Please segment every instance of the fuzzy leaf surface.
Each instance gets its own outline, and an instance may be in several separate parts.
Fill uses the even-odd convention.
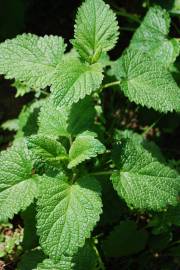
[[[77,136],[70,149],[69,154],[70,162],[68,166],[68,168],[71,168],[86,160],[90,159],[97,156],[99,154],[101,154],[105,152],[105,148],[103,144],[97,139],[95,138],[96,134],[89,132],[83,132]]]
[[[49,164],[53,166],[57,166],[58,167],[62,161],[63,160],[67,158],[66,151],[62,144],[59,142],[49,137],[41,135],[36,135],[29,137],[27,140],[27,144],[29,151],[30,149],[32,153],[34,158],[43,162],[47,162]]]
[[[0,127],[4,130],[14,131],[18,131],[19,127],[18,119],[11,119],[9,120],[8,120],[1,125]]]
[[[90,130],[93,126],[96,113],[94,106],[94,104],[92,99],[90,96],[86,96],[83,100],[81,100],[77,103],[73,104],[71,108],[68,120],[68,130],[71,135],[76,135],[86,130]]]
[[[165,113],[169,111],[180,111],[180,89],[177,85],[172,76],[163,66],[153,60],[143,53],[139,51],[133,50],[128,50],[122,57],[117,60],[113,67],[113,71],[116,76],[121,82],[121,88],[124,93],[129,99],[129,100],[146,107]]]
[[[95,115],[96,114],[93,101],[90,96],[86,96],[83,100],[79,100],[78,102],[73,104],[71,108],[68,108],[64,106],[60,108],[55,107],[51,99],[48,99],[46,103],[42,107],[39,116],[39,134],[43,135],[47,135],[55,138],[62,137],[68,137],[71,135],[76,135],[84,131],[92,128],[94,123]]]
[[[169,205],[176,205],[177,201],[178,193],[180,189],[180,178],[177,172],[169,167],[160,162],[154,157],[145,149],[140,145],[135,144],[133,140],[128,139],[126,140],[122,140],[121,148],[119,152],[120,159],[118,169],[120,169],[112,174],[111,178],[112,182],[115,189],[118,193],[120,197],[122,197],[131,208],[139,209],[144,210],[152,210],[157,211],[161,210]]]
[[[95,270],[96,268],[97,260],[97,256],[95,251],[89,241],[86,241],[85,245],[81,248],[78,251],[73,257],[70,257],[62,256],[58,263],[54,263],[53,261],[49,259],[45,259],[42,263],[38,264],[37,268],[36,270],[85,270],[88,264],[88,270]]]
[[[41,185],[40,197],[38,201],[38,212],[37,217],[38,233],[40,236],[40,243],[45,253],[56,262],[61,259],[62,255],[72,256],[79,250],[77,249],[85,244],[85,239],[90,237],[91,232],[99,219],[102,209],[102,204],[100,196],[100,187],[98,183],[95,179],[88,176],[82,177],[73,184],[69,183],[66,177],[61,175],[55,178],[43,177]]]
[[[150,8],[140,26],[136,31],[131,41],[130,46],[131,49],[137,49],[142,52],[146,52],[150,57],[152,57],[166,66],[168,66],[174,62],[179,53],[180,48],[179,43],[175,38],[169,40],[168,36],[170,25],[170,17],[168,12],[164,9],[158,6],[155,6]]]
[[[99,88],[101,84],[103,78],[102,69],[101,65],[98,63],[91,65],[86,64],[82,63],[77,59],[69,59],[60,64],[56,69],[56,73],[53,78],[51,90],[54,103],[57,107],[68,106],[73,105],[71,104],[76,103],[81,99],[83,99],[87,95],[89,95]]]
[[[54,105],[53,101],[50,99],[48,99],[46,103],[42,106],[39,116],[38,123],[39,121],[39,133],[43,135],[46,135],[51,136],[55,138],[62,136],[68,137],[67,126],[67,121],[69,113],[66,107],[58,108],[57,109]]]
[[[18,130],[15,136],[15,143],[24,139],[24,137],[31,136],[29,135],[36,134],[38,131],[38,117],[40,110],[40,109],[46,101],[47,100],[41,99],[40,99],[29,105],[24,105],[19,115],[17,120],[18,122]]]
[[[33,166],[26,148],[23,144],[18,147],[15,146],[5,151],[1,152],[0,157],[0,220],[5,220],[8,218],[12,218],[14,214],[18,213],[21,210],[25,210],[27,206],[29,206],[36,196],[37,194],[37,179],[33,178],[32,174],[32,170]]]
[[[72,270],[72,268],[71,257],[67,257],[63,256],[60,260],[60,262],[56,263],[55,263],[50,259],[46,259],[41,263],[39,263],[36,269],[33,270]]]
[[[96,62],[99,58],[102,52],[108,51],[114,47],[117,41],[118,36],[119,32],[118,24],[115,15],[108,5],[101,0],[86,0],[79,9],[77,15],[76,19],[75,32],[75,38],[72,43],[79,53],[82,58],[91,63]]]
[[[22,34],[24,35],[19,35],[15,38],[10,40],[6,40],[5,42],[0,44],[0,74],[5,74],[7,79],[11,79],[15,78],[17,80],[23,81],[33,88],[44,88],[51,84],[52,77],[54,73],[56,66],[60,62],[64,52],[65,48],[64,42],[62,38],[57,36],[49,36],[39,37],[35,35],[31,34]]]

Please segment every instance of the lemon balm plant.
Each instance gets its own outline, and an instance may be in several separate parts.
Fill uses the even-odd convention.
[[[179,212],[178,194],[180,189],[180,178],[178,172],[166,163],[159,149],[156,145],[145,140],[143,136],[127,131],[118,131],[118,136],[109,138],[105,129],[101,104],[102,93],[115,87],[125,95],[131,102],[164,113],[175,111],[180,113],[180,90],[170,72],[180,50],[179,41],[175,38],[169,38],[170,17],[167,11],[157,6],[150,8],[141,24],[134,34],[127,49],[116,61],[111,61],[107,53],[115,46],[119,37],[119,29],[115,14],[102,0],[86,0],[78,10],[75,25],[74,38],[71,42],[73,49],[68,53],[63,38],[56,36],[39,37],[32,34],[24,34],[0,44],[0,72],[7,79],[14,79],[18,96],[34,90],[36,98],[32,104],[24,108],[16,122],[16,135],[12,146],[0,154],[0,220],[5,221],[20,213],[24,221],[24,254],[16,269],[57,270],[83,269],[93,270],[106,268],[106,257],[115,258],[137,253],[143,250],[148,240],[148,231],[143,228],[137,228],[136,222],[130,219],[131,213],[154,216],[150,226],[160,231],[160,220],[164,220],[163,226],[180,225],[176,216]],[[45,93],[44,99],[40,93]]]

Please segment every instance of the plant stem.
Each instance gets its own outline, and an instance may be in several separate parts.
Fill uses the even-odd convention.
[[[141,20],[135,15],[128,13],[127,12],[122,10],[117,10],[119,11],[115,11],[116,15],[118,15],[122,17],[125,17],[129,19],[138,23],[141,23]]]
[[[55,161],[68,160],[69,158],[69,156],[64,154],[65,155],[60,155],[62,156],[52,158],[53,161]]]
[[[163,116],[161,116],[152,124],[150,125],[152,126],[150,126],[146,129],[145,130],[142,134],[143,138],[157,123],[162,119]]]
[[[98,259],[99,265],[101,270],[106,270],[103,262],[100,255],[98,250],[96,246],[94,245],[96,244],[93,244],[93,248],[95,251]]]
[[[43,90],[40,90],[41,93],[47,96],[49,96],[49,93]]]
[[[100,237],[104,236],[104,233],[100,233],[92,238],[97,239]]]
[[[96,172],[90,173],[90,175],[97,176],[110,175],[114,172],[112,171],[103,171],[99,172]]]
[[[141,23],[141,20],[138,18],[141,16],[137,15],[131,14],[127,12],[124,8],[120,8],[116,2],[112,1],[111,0],[111,5],[114,9],[114,11],[117,15],[128,18],[129,19],[138,23]]]
[[[103,89],[108,88],[112,86],[119,85],[121,81],[120,79],[119,81],[115,81],[110,83],[108,83],[102,86]]]
[[[147,0],[147,5],[148,9],[150,6],[150,2],[151,1]]]
[[[71,182],[73,185],[76,179],[76,173],[74,171],[71,181]]]
[[[69,140],[70,148],[73,142],[71,134],[69,137]]]

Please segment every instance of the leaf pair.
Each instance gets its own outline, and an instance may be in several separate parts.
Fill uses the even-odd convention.
[[[80,8],[77,16],[75,30],[75,40],[72,42],[83,60],[89,63],[84,63],[78,59],[78,56],[72,57],[63,57],[64,52],[66,47],[62,38],[55,36],[51,36],[37,37],[36,35],[26,34],[18,36],[14,39],[6,41],[0,45],[0,74],[5,74],[8,79],[16,78],[18,85],[22,82],[25,87],[18,90],[18,94],[28,92],[30,88],[36,89],[44,88],[52,85],[53,98],[56,105],[60,106],[64,105],[69,106],[73,103],[78,101],[98,89],[101,85],[103,77],[102,72],[102,66],[99,64],[89,65],[93,63],[97,62],[100,57],[102,52],[105,52],[113,48],[117,40],[118,34],[118,29],[116,17],[106,4],[101,0],[87,0]]]
[[[62,106],[64,105],[68,106],[90,94],[99,88],[101,85],[103,77],[102,72],[102,66],[97,62],[101,56],[102,52],[106,52],[113,48],[117,41],[118,35],[118,27],[115,15],[102,0],[86,0],[79,9],[76,20],[75,31],[75,37],[72,43],[79,54],[81,58],[92,65],[82,63],[77,59],[69,59],[59,66],[57,70],[56,75],[52,83],[52,90],[54,102],[58,106]]]
[[[96,134],[89,132],[85,132],[78,135],[72,144],[69,151],[69,156],[61,143],[49,137],[40,135],[34,135],[27,139],[28,148],[32,151],[33,156],[35,161],[36,159],[40,162],[46,163],[59,169],[63,160],[69,160],[68,168],[70,169],[76,166],[80,163],[93,157],[97,156],[97,154],[101,154],[105,152],[105,148],[101,142],[95,138]]]
[[[11,148],[5,152],[1,152],[1,169],[0,178],[1,182],[0,189],[1,190],[0,197],[1,206],[0,207],[0,220],[4,221],[9,218],[12,218],[14,214],[27,208],[33,201],[35,197],[38,198],[38,214],[37,218],[38,224],[38,230],[42,246],[46,253],[51,256],[54,260],[58,261],[65,252],[69,256],[71,256],[77,252],[79,247],[83,246],[86,238],[90,237],[90,233],[98,220],[101,212],[102,205],[100,196],[101,192],[98,182],[93,178],[87,175],[87,176],[82,177],[74,183],[70,181],[62,174],[55,178],[51,178],[46,176],[39,177],[37,176],[33,176],[33,167],[26,148],[21,146],[20,148],[15,147]],[[37,153],[43,154],[46,158],[49,158],[49,154],[45,156],[45,150],[43,152],[36,148]],[[58,147],[52,150],[58,151]],[[51,148],[51,143],[47,146]]]

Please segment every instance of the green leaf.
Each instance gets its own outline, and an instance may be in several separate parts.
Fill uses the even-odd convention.
[[[60,62],[64,52],[65,48],[64,42],[62,38],[57,36],[49,36],[39,37],[35,35],[29,34],[22,34],[11,40],[7,40],[3,43],[0,44],[0,74],[5,74],[7,79],[15,79],[25,83],[29,86],[36,89],[40,88],[44,88],[50,84],[56,67]]]
[[[161,223],[163,220],[165,225],[166,224],[172,225],[172,224],[180,227],[180,204],[179,204],[175,207],[170,207],[163,213],[161,213],[159,217],[161,217]]]
[[[98,257],[94,248],[93,249],[93,245],[90,241],[86,240],[86,242],[84,246],[78,250],[78,252],[74,255],[72,260],[73,270],[83,270],[87,268],[88,265],[88,270],[93,270],[97,269],[96,267],[98,263]]]
[[[38,122],[37,124],[38,117],[40,110],[41,106],[47,101],[44,99],[40,99],[42,100],[38,100],[29,105],[23,107],[18,117],[18,131],[15,136],[15,143],[20,141],[24,140],[24,137],[29,136],[33,134],[36,134],[38,130]]]
[[[69,133],[67,131],[67,121],[69,113],[69,111],[66,107],[56,108],[54,105],[54,104],[51,99],[47,99],[47,101],[42,107],[39,116],[39,133],[45,135],[51,136],[57,138],[61,136],[69,137]]]
[[[69,162],[68,168],[72,169],[71,168],[86,160],[88,160],[92,158],[92,157],[96,157],[99,154],[101,154],[105,152],[105,148],[103,144],[98,140],[95,138],[96,134],[87,131],[78,135],[72,145],[69,152],[70,164]]]
[[[71,257],[67,257],[63,256],[62,257],[58,263],[54,263],[51,259],[45,259],[42,263],[38,264],[37,268],[33,270],[72,270]]]
[[[112,60],[111,62],[109,55],[105,52],[103,52],[100,57],[98,62],[101,63],[102,66],[105,67],[110,66],[112,64]]]
[[[12,120],[8,120],[1,125],[1,128],[5,130],[13,131],[17,131],[19,128],[19,123],[18,119],[10,119]]]
[[[171,12],[171,13],[179,15],[180,13],[180,1],[178,0],[174,0],[173,5]]]
[[[27,143],[28,149],[32,152],[34,159],[36,159],[42,162],[45,162],[52,166],[59,167],[59,166],[64,159],[68,159],[68,157],[65,149],[61,143],[49,137],[42,135],[35,135],[28,138],[27,139]]]
[[[178,193],[180,189],[180,178],[176,171],[161,163],[154,157],[145,149],[141,145],[137,145],[133,140],[128,139],[126,140],[122,140],[121,145],[120,143],[121,148],[119,152],[119,158],[120,156],[118,167],[119,171],[114,172],[111,178],[114,188],[118,192],[119,196],[123,198],[130,207],[143,210],[154,210],[156,211],[161,210],[168,205],[176,205]]]
[[[116,76],[121,82],[121,86],[122,90],[129,100],[134,102],[143,106],[147,106],[148,108],[152,108],[161,112],[176,111],[180,111],[180,90],[177,85],[172,76],[164,67],[151,59],[145,54],[135,50],[129,50],[118,60],[117,60],[113,67],[113,71]]]
[[[90,96],[86,96],[83,100],[81,100],[77,103],[73,104],[71,109],[70,112],[68,122],[68,130],[71,135],[76,135],[86,130],[90,130],[93,126],[96,113],[94,106],[94,104],[92,99]]]
[[[91,65],[86,64],[82,63],[77,59],[68,59],[62,63],[57,67],[56,72],[53,79],[51,88],[53,100],[55,105],[59,107],[73,105],[71,104],[76,103],[81,99],[82,99],[87,95],[89,95],[100,87],[103,78],[101,65],[98,63]]]
[[[99,180],[102,188],[102,198],[103,208],[103,212],[101,216],[100,222],[100,226],[105,226],[109,225],[116,224],[121,220],[122,220],[125,215],[127,215],[129,209],[127,207],[124,202],[125,201],[120,200],[119,197],[117,193],[114,189],[112,184],[109,180],[109,176],[107,174],[107,177],[103,176],[99,176]]]
[[[153,156],[161,162],[164,163],[166,163],[165,157],[163,155],[159,146],[155,144],[155,142],[148,140],[144,138],[143,134],[139,134],[134,132],[131,130],[125,129],[127,130],[121,131],[123,130],[116,130],[115,138],[116,142],[118,142],[122,140],[123,138],[126,139],[130,139],[134,141],[134,144],[141,144],[144,148],[150,152],[151,152],[152,156]],[[112,152],[112,158],[115,164],[118,164],[121,160],[118,149],[122,148],[121,147],[120,145],[116,144],[113,149]]]
[[[79,250],[75,256],[71,257],[62,256],[58,263],[54,263],[53,261],[49,259],[45,259],[43,262],[39,264],[36,270],[83,270],[87,268],[88,265],[88,270],[94,270],[96,269],[97,261],[97,255],[91,243],[88,242],[90,241],[86,241],[86,244],[81,248]]]
[[[18,262],[17,270],[30,270],[34,269],[37,265],[38,263],[42,262],[45,257],[45,256],[41,250],[33,250],[23,254],[19,263]]]
[[[158,234],[163,232],[167,232],[172,225],[174,225],[178,227],[180,227],[180,204],[176,205],[178,206],[172,207],[172,206],[167,209],[165,209],[162,213],[158,213],[158,215],[153,215],[152,219],[150,220],[149,225],[151,227],[153,227],[153,233]]]
[[[15,96],[16,98],[19,97],[23,96],[28,93],[32,91],[31,87],[30,87],[24,83],[20,82],[22,81],[17,80],[11,85],[16,88],[17,91]]]
[[[5,220],[9,218],[12,218],[14,214],[18,213],[19,211],[24,210],[32,203],[37,194],[37,179],[33,177],[32,172],[33,167],[26,148],[22,143],[21,145],[12,147],[6,151],[1,152],[0,159],[0,220]]]
[[[105,240],[103,245],[105,252],[108,257],[114,257],[127,256],[138,253],[145,248],[147,241],[148,236],[146,231],[143,229],[138,230],[135,222],[130,220],[128,221],[123,221],[117,226],[114,229],[110,234]]]
[[[82,58],[91,63],[96,62],[99,58],[102,52],[108,51],[114,47],[117,41],[119,32],[117,31],[119,30],[115,14],[110,9],[109,5],[105,4],[102,0],[86,0],[79,9],[77,15],[76,19],[75,32],[75,38],[72,42],[74,46],[77,50]]]
[[[79,59],[79,55],[75,48],[72,48],[71,50],[64,54],[63,58],[61,59],[63,60],[72,59],[76,58],[74,59]]]
[[[68,137],[71,135],[76,135],[84,131],[92,128],[94,123],[95,115],[95,110],[93,101],[90,96],[86,96],[83,100],[73,104],[71,108],[63,107],[59,108],[55,107],[51,99],[48,99],[46,103],[42,106],[39,117],[39,133],[45,135],[51,136],[55,138],[61,137],[66,136],[64,137]]]
[[[179,53],[180,48],[178,40],[174,38],[169,40],[168,36],[170,25],[170,17],[168,12],[164,9],[158,6],[155,6],[150,8],[140,26],[136,31],[131,41],[130,46],[131,49],[137,49],[148,54],[149,56],[154,58],[155,60],[160,62],[166,66],[168,66],[174,62]]]
[[[1,165],[0,174],[0,191],[10,187],[15,183],[17,183],[30,178],[32,175],[32,167],[33,169],[32,163],[30,159],[29,154],[25,146],[21,144],[21,147],[12,147],[5,151],[2,151],[0,155],[0,167]]]
[[[54,178],[42,177],[40,196],[38,203],[38,213],[37,217],[38,229],[38,233],[40,236],[40,243],[46,254],[56,262],[58,262],[63,254],[69,256],[73,255],[77,252],[78,248],[83,246],[86,238],[89,238],[91,232],[99,219],[101,212],[102,205],[100,195],[100,187],[98,183],[94,178],[87,176],[82,177],[73,184],[67,181],[66,177],[61,175],[61,176]]]
[[[159,252],[167,248],[170,243],[172,240],[172,234],[171,232],[165,233],[157,235],[153,235],[153,234],[151,235],[149,240],[148,243],[149,247],[155,252]]]

